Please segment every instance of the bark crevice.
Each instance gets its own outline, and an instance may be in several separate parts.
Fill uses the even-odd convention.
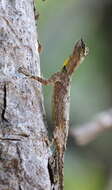
[[[8,122],[8,121],[5,117],[6,108],[7,104],[6,95],[7,97],[7,93],[6,90],[7,92],[6,84],[4,84],[4,90],[3,88],[4,93],[3,102],[3,107],[1,115],[3,121]]]

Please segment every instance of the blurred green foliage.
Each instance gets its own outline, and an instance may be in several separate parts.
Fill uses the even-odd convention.
[[[41,59],[41,67],[42,73],[47,79],[53,73],[58,71],[61,68],[64,61],[71,53],[75,42],[82,37],[85,39],[86,43],[90,50],[89,55],[80,67],[73,76],[72,80],[71,97],[70,120],[71,127],[74,127],[78,124],[84,123],[92,118],[96,113],[112,107],[112,62],[111,64],[112,56],[111,52],[112,48],[112,2],[109,0],[100,1],[94,0],[59,0],[55,1],[51,0],[47,0],[44,2],[38,0],[36,5],[40,15],[38,22],[38,29],[39,39],[43,46],[44,50],[40,57]],[[72,158],[72,162],[66,160],[67,165],[65,171],[65,190],[71,189],[82,190],[102,190],[104,186],[106,178],[105,169],[108,166],[101,162],[102,167],[97,167],[97,159],[93,162],[95,162],[94,166],[92,165],[93,161],[87,160],[84,156],[83,160],[78,158],[74,156],[75,159]],[[51,118],[51,94],[52,87],[45,87],[44,90],[46,112],[49,123],[52,125]],[[97,149],[97,142],[92,145],[94,149],[98,151],[103,152],[103,146],[104,145],[100,144]],[[108,140],[108,136],[103,140],[104,144]],[[92,146],[86,148],[87,153]],[[76,150],[74,154],[79,154]],[[76,168],[77,163],[80,167]],[[71,154],[73,157],[73,150]],[[105,152],[102,155],[102,161],[103,159],[103,155]],[[70,157],[68,152],[68,157]]]
[[[91,162],[88,160],[81,159],[80,157],[75,156],[76,158],[73,157],[73,154],[71,159],[70,155],[69,158],[68,163],[65,167],[65,190],[69,190],[69,189],[73,190],[77,189],[82,190],[96,190],[103,189],[103,188],[105,185],[105,177],[104,169],[100,167],[102,166],[97,165],[97,166],[92,162]]]

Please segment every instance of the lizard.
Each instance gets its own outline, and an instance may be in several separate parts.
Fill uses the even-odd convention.
[[[82,38],[80,40],[76,42],[75,46],[74,46],[72,54],[69,57],[64,63],[62,67],[61,71],[54,73],[49,79],[45,79],[41,77],[37,76],[35,76],[26,71],[26,69],[21,67],[18,70],[19,72],[32,79],[36,80],[44,85],[53,85],[54,88],[53,93],[53,117],[54,127],[53,136],[54,154],[53,152],[54,165],[53,174],[54,176],[52,189],[55,190],[63,190],[64,186],[64,155],[66,148],[69,126],[69,117],[70,97],[70,92],[71,78],[72,74],[76,71],[77,68],[88,54],[88,48],[85,44]]]

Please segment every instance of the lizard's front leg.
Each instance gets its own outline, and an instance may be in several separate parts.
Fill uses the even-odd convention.
[[[21,73],[30,78],[36,80],[44,85],[49,85],[49,84],[53,85],[55,82],[60,81],[60,73],[56,73],[52,75],[49,79],[45,79],[41,77],[37,76],[35,76],[29,73],[24,67],[20,67],[18,70],[19,73]]]
[[[50,84],[51,80],[50,82],[48,78],[48,80],[38,76],[35,76],[29,73],[25,68],[21,67],[18,69],[18,72],[23,74],[29,78],[36,80],[44,85],[46,85]]]

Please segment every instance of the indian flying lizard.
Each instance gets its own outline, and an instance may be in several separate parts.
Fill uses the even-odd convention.
[[[18,71],[28,77],[32,79],[36,80],[44,85],[49,85],[49,84],[53,85],[54,89],[53,94],[53,119],[54,124],[53,139],[54,151],[53,155],[54,163],[54,172],[53,170],[54,179],[52,183],[52,189],[55,190],[63,190],[64,186],[64,171],[63,173],[64,167],[64,154],[66,149],[66,145],[68,136],[69,124],[69,116],[70,96],[70,91],[71,77],[72,75],[88,53],[88,49],[85,45],[83,39],[80,39],[75,45],[72,53],[69,57],[64,63],[60,72],[54,73],[49,79],[45,79],[38,76],[34,76],[27,72],[25,68],[20,67]]]

